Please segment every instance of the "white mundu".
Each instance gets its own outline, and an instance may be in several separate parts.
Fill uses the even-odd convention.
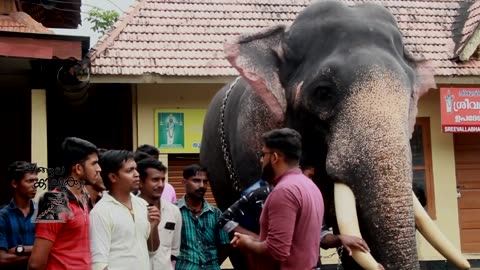
[[[92,270],[102,270],[106,267],[113,270],[150,269],[149,254],[147,243],[151,226],[148,220],[147,207],[148,205],[146,201],[131,194],[131,198],[133,209],[132,214],[128,208],[119,202],[105,191],[101,200],[95,206],[90,213],[90,237],[92,260]]]
[[[150,269],[168,270],[172,270],[174,269],[171,262],[171,256],[178,257],[180,249],[182,224],[182,218],[178,207],[171,203],[162,199],[161,202],[161,220],[158,227],[160,240],[160,245],[159,249],[153,257],[151,257],[150,261],[154,266]]]

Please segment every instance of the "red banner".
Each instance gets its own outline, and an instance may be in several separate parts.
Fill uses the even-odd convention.
[[[441,110],[441,120],[443,132],[453,133],[476,132],[480,132],[480,88],[440,88]]]

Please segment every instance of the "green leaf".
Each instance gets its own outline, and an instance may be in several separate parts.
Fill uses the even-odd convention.
[[[102,35],[109,31],[112,26],[118,19],[120,15],[119,13],[113,10],[107,10],[103,11],[96,7],[91,9],[88,13],[87,18],[86,18],[92,25],[91,29],[96,32],[101,34]]]

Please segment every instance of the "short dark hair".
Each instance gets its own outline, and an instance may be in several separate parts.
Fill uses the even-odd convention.
[[[134,158],[137,163],[142,160],[144,159],[148,159],[153,158],[152,156],[144,152],[138,151],[134,153],[135,157]]]
[[[148,144],[143,144],[137,148],[136,152],[141,152],[146,153],[151,156],[159,156],[160,152],[159,151],[155,146]]]
[[[79,138],[73,137],[67,137],[63,142],[61,147],[62,153],[62,162],[65,169],[65,175],[69,175],[72,171],[72,166],[77,164],[82,163],[86,160],[88,156],[95,153],[98,155],[98,150],[96,146],[92,143],[88,141]]]
[[[190,177],[194,176],[199,172],[204,172],[208,175],[206,176],[209,177],[209,175],[208,171],[206,167],[203,167],[197,164],[191,164],[193,165],[189,165],[183,169],[183,178],[186,179],[190,178]]]
[[[279,150],[283,154],[284,154],[287,161],[299,161],[302,153],[302,144],[301,142],[302,138],[300,134],[296,131],[292,129],[288,128],[283,128],[279,129],[275,129],[267,132],[262,135],[262,138],[265,146],[269,148]]]
[[[14,180],[18,182],[19,181],[24,178],[25,174],[30,173],[37,174],[38,172],[37,164],[36,163],[32,163],[25,161],[16,161],[9,165],[8,170],[8,177],[9,181]]]
[[[137,171],[139,172],[140,178],[141,181],[144,182],[147,176],[147,169],[151,168],[156,169],[162,172],[166,172],[167,168],[158,160],[154,158],[150,157],[138,161],[137,164]]]
[[[103,148],[98,148],[98,154],[100,155],[107,151],[109,149]]]
[[[299,161],[299,164],[302,171],[310,168],[315,168],[315,164],[310,160],[309,160],[304,156],[302,156]]]
[[[112,184],[108,176],[111,172],[117,174],[122,167],[125,162],[130,159],[134,159],[134,153],[130,151],[126,150],[108,150],[102,154],[99,161],[99,164],[101,168],[101,176],[107,189],[110,190]]]

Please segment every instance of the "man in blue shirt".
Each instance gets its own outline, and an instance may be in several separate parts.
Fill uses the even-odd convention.
[[[10,203],[0,210],[0,269],[17,269],[15,270],[27,269],[27,264],[35,238],[35,227],[32,220],[36,207],[32,199],[36,196],[36,186],[35,184],[38,180],[38,171],[36,165],[25,161],[16,161],[8,167],[8,178],[14,190],[14,196]]]

